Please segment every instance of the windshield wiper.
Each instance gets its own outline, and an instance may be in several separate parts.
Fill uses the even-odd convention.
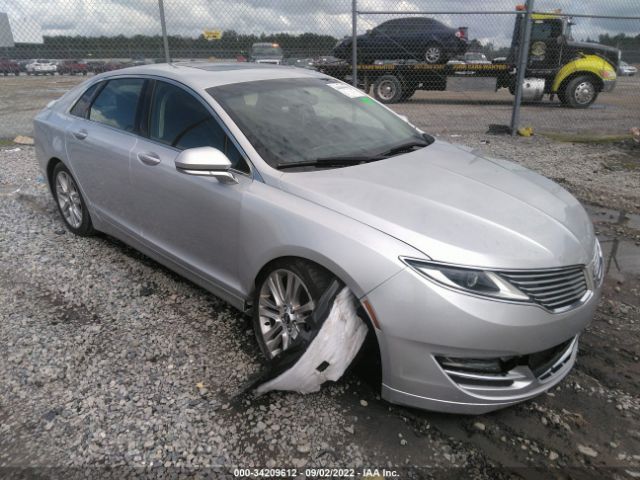
[[[327,167],[334,167],[356,165],[380,159],[382,157],[364,156],[336,156],[332,157],[320,157],[316,159],[308,161],[279,163],[276,168],[281,169],[285,169],[301,167],[314,167],[318,168]]]
[[[384,158],[392,156],[412,149],[418,147],[426,147],[432,143],[425,140],[412,140],[392,148],[381,153],[375,156]]]

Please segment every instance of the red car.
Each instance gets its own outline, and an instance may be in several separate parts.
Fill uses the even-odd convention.
[[[6,76],[10,74],[19,75],[20,73],[20,67],[18,63],[14,61],[4,58],[0,59],[0,74]]]
[[[60,75],[67,74],[74,75],[78,74],[87,75],[89,69],[88,65],[84,62],[80,60],[66,60],[58,63],[58,70],[57,70]]]

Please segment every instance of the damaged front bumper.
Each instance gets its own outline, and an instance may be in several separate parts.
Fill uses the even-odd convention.
[[[377,332],[383,367],[382,397],[390,402],[424,409],[455,413],[478,414],[504,407],[535,397],[558,383],[568,374],[575,362],[578,348],[578,335],[591,320],[599,297],[599,289],[581,306],[564,313],[551,313],[533,304],[511,303],[470,296],[444,288],[405,269],[366,296],[374,309],[380,328]]]

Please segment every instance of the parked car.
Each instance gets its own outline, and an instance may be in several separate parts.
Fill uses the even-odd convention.
[[[492,62],[487,59],[486,55],[480,52],[466,52],[463,57],[463,61],[468,64],[491,64]]]
[[[282,48],[277,43],[259,42],[252,45],[249,59],[250,62],[272,64],[278,65],[282,63],[284,56]]]
[[[6,76],[10,74],[16,75],[16,76],[20,74],[20,65],[16,62],[12,60],[5,58],[0,58],[0,74]]]
[[[434,19],[425,17],[408,17],[390,20],[379,25],[365,34],[357,36],[358,63],[372,63],[376,60],[401,59],[412,59],[432,64],[444,64],[449,59],[465,53],[467,48],[467,30],[465,26],[457,29],[449,27]],[[333,56],[351,61],[352,39],[348,37],[341,41],[334,47]]]
[[[513,162],[480,157],[479,153],[434,139],[356,88],[313,70],[239,64],[192,63],[183,65],[153,65],[129,68],[125,77],[109,72],[76,87],[40,112],[34,120],[36,155],[67,230],[82,236],[98,231],[117,237],[251,315],[258,345],[268,361],[284,357],[294,363],[321,327],[311,317],[325,291],[336,281],[350,289],[369,328],[371,345],[382,362],[382,397],[392,402],[441,411],[480,414],[537,396],[563,380],[576,361],[579,335],[592,318],[599,299],[604,271],[602,253],[591,222],[581,204],[558,184]]]
[[[620,61],[618,68],[618,75],[623,76],[634,76],[637,72],[637,68],[634,66],[630,65],[626,62],[622,61]]]
[[[54,75],[57,70],[57,65],[53,61],[46,59],[37,59],[26,65],[26,69],[27,75]]]
[[[80,74],[86,76],[89,71],[89,67],[88,64],[81,60],[65,60],[58,63],[57,68],[58,74],[62,75],[64,74],[75,75]]]
[[[283,64],[290,66],[296,66],[296,67],[312,69],[314,68],[314,58],[299,58],[291,57],[283,60]]]

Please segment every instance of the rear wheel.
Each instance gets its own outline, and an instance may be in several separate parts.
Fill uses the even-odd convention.
[[[429,45],[426,49],[424,56],[425,62],[431,64],[437,64],[444,63],[444,52],[441,46],[437,45]]]
[[[59,211],[68,229],[73,233],[80,236],[86,236],[95,233],[92,224],[91,219],[84,200],[75,180],[66,166],[62,163],[58,163],[53,170],[52,181],[53,188],[52,189]]]
[[[267,359],[271,360],[278,355],[291,349],[299,343],[301,333],[308,335],[314,327],[308,321],[320,298],[332,279],[330,274],[317,265],[301,260],[293,259],[274,262],[268,271],[258,279],[254,295],[252,316],[254,331],[261,350]],[[301,356],[304,351],[298,351],[296,355]]]
[[[571,79],[565,86],[563,90],[562,96],[559,95],[561,102],[564,97],[565,102],[562,102],[574,108],[587,108],[595,101],[598,95],[598,88],[593,78],[587,75],[582,75]]]
[[[373,86],[374,95],[376,99],[385,104],[395,103],[403,99],[404,90],[401,82],[395,75],[383,75],[376,80]]]

